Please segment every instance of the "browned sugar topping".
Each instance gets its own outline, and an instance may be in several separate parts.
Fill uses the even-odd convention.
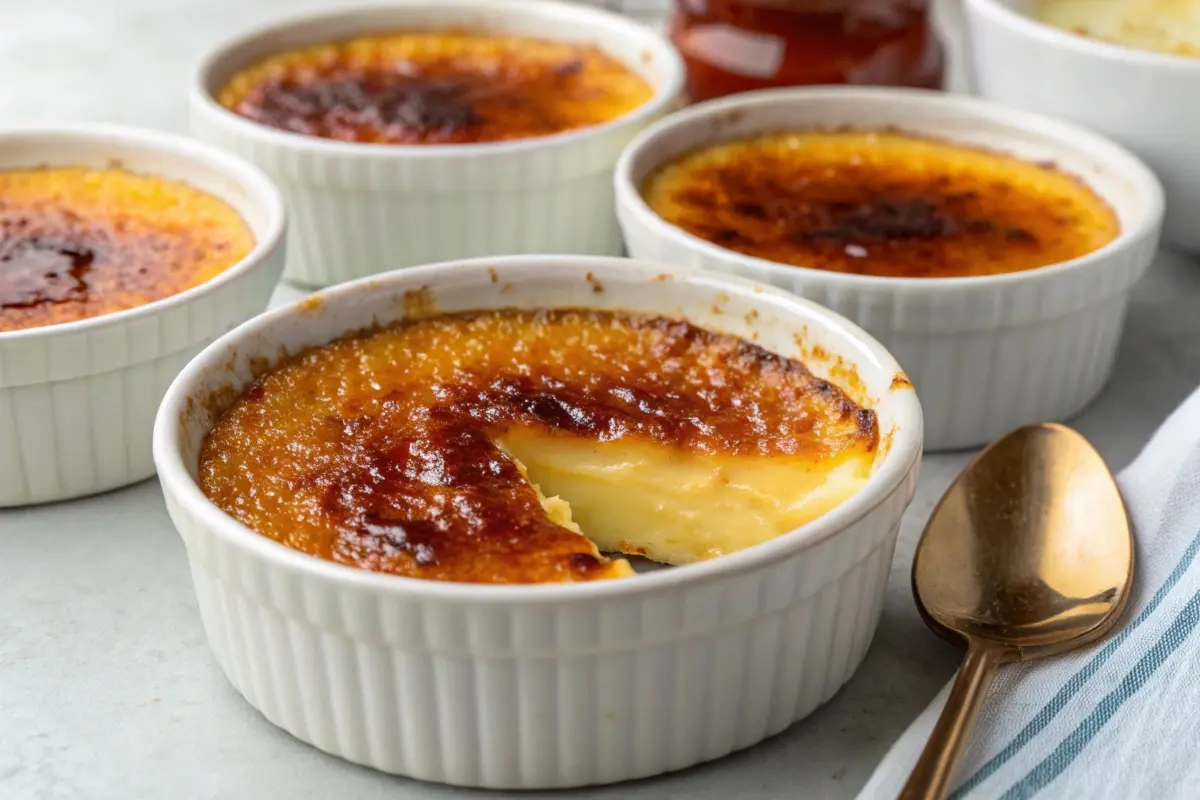
[[[0,171],[0,332],[63,323],[128,309],[178,293],[217,275],[250,253],[255,241],[245,222],[221,200],[181,183],[114,169],[100,170],[66,167]]]
[[[800,364],[739,339],[663,318],[582,310],[484,312],[435,317],[344,340],[305,353],[263,376],[219,421],[203,445],[201,487],[219,506],[258,532],[320,557],[372,570],[436,579],[489,582],[545,582],[602,577],[607,566],[587,540],[551,521],[514,461],[498,448],[493,438],[516,426],[603,442],[632,437],[696,453],[743,455],[801,455],[818,461],[874,448],[879,440],[875,416]]]
[[[516,37],[466,33],[414,31],[363,37],[280,54],[240,72],[219,93],[220,102],[240,115],[270,127],[301,134],[344,141],[385,144],[446,144],[499,141],[542,136],[608,121],[637,107],[653,94],[649,85],[632,71],[593,46]]]
[[[686,155],[653,174],[643,190],[652,209],[670,223],[722,247],[775,262],[831,271],[887,277],[961,277],[999,274],[1050,265],[1078,257],[1109,243],[1119,233],[1116,218],[1109,206],[1080,181],[1056,169],[980,149],[885,132],[849,132],[774,134],[712,146]]]

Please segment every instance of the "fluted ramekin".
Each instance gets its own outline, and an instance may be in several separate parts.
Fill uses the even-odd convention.
[[[104,168],[115,165],[136,172],[185,182],[224,201],[244,218],[257,242],[245,259],[203,284],[141,307],[69,323],[0,333],[0,507],[62,500],[121,487],[154,475],[151,440],[154,413],[174,375],[207,344],[264,309],[283,268],[286,219],[282,197],[269,180],[256,168],[230,155],[188,139],[150,131],[100,125],[0,131],[0,170],[48,165]]]
[[[1163,221],[1163,189],[1143,162],[1117,144],[1078,127],[976,99],[919,90],[828,87],[761,91],[695,106],[649,127],[624,152],[615,174],[618,215],[630,256],[744,275],[791,290],[845,315],[879,339],[897,357],[921,395],[926,421],[926,450],[948,450],[981,445],[1024,423],[1066,419],[1084,408],[1102,389],[1110,375],[1124,324],[1130,291],[1154,258]],[[1117,238],[1103,248],[1073,260],[1038,269],[996,276],[961,278],[881,278],[796,267],[747,256],[704,241],[663,220],[647,206],[639,187],[655,168],[691,150],[720,141],[777,130],[845,127],[890,128],[1001,151],[1033,161],[1050,161],[1089,184],[1115,210],[1121,228]]]
[[[398,271],[331,289],[289,308],[269,312],[217,341],[186,368],[167,394],[157,417],[154,450],[168,508],[186,546],[204,628],[217,660],[236,689],[272,722],[326,752],[389,772],[450,784],[499,788],[556,788],[621,781],[685,767],[753,745],[813,711],[850,678],[864,655],[878,620],[899,523],[915,487],[922,443],[921,405],[895,362],[877,342],[840,317],[801,298],[741,279],[613,258],[533,256],[465,261]],[[248,385],[262,364],[369,324],[399,320],[414,305],[424,312],[506,307],[573,307],[618,308],[685,318],[698,325],[749,338],[777,353],[803,356],[814,372],[836,381],[850,369],[860,377],[845,388],[877,412],[883,441],[871,478],[860,492],[824,517],[766,543],[707,562],[592,584],[492,586],[426,581],[360,571],[300,553],[250,531],[209,502],[196,483],[198,452],[221,407]]]
[[[623,245],[612,207],[612,171],[622,149],[644,127],[670,109],[683,88],[681,56],[662,35],[631,19],[586,5],[538,0],[396,0],[382,6],[326,12],[255,30],[217,48],[201,65],[191,91],[192,129],[198,137],[242,155],[257,164],[281,186],[293,219],[286,278],[310,286],[324,286],[397,268],[467,257],[528,253],[621,255]],[[368,33],[409,28],[475,29],[594,44],[638,72],[656,88],[652,98],[631,112],[607,123],[549,136],[497,143],[404,146],[340,142],[280,131],[240,117],[219,104],[213,96],[236,71],[281,50]]]

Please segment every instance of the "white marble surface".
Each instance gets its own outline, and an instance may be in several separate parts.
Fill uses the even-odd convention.
[[[229,686],[209,653],[199,622],[181,542],[168,521],[155,480],[122,491],[71,503],[0,513],[0,798],[180,798],[286,797],[292,800],[447,798],[466,792],[389,777],[336,760],[292,739],[261,718]],[[337,5],[317,0],[0,0],[0,125],[95,120],[186,130],[184,90],[190,66],[206,46],[229,33],[295,8]],[[928,512],[968,455],[954,454],[927,458],[917,499],[906,518],[879,631],[861,671],[830,704],[782,735],[717,763],[643,782],[572,793],[581,798],[712,798],[852,798],[885,750],[952,672],[958,654],[927,631],[913,609],[907,582],[912,549]],[[1074,423],[1096,443],[1115,469],[1129,461],[1164,416],[1200,382],[1200,264],[1166,253],[1137,291],[1115,377],[1102,398]],[[285,286],[276,300],[297,295]]]

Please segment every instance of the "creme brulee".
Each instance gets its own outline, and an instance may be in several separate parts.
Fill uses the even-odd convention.
[[[542,40],[529,37],[462,32],[412,32],[372,35],[277,54],[236,74],[216,95],[220,103],[243,117],[288,132],[352,142],[390,144],[457,144],[491,142],[544,136],[612,121],[639,106],[652,97],[652,86],[635,72],[593,45]]]
[[[654,172],[642,187],[646,202],[661,218],[691,234],[728,249],[782,264],[868,276],[938,278],[994,275],[1032,269],[1073,259],[1103,247],[1119,234],[1118,221],[1112,209],[1082,181],[1050,165],[1033,163],[1003,154],[900,133],[860,131],[823,132],[812,131],[772,134],[710,146],[686,155]]]
[[[219,419],[202,446],[198,482],[220,508],[258,533],[306,553],[356,567],[411,577],[471,582],[532,583],[618,578],[633,574],[627,560],[603,558],[601,552],[636,554],[662,563],[683,564],[740,550],[792,530],[839,505],[866,484],[879,448],[876,416],[798,363],[739,339],[663,318],[585,310],[479,312],[432,317],[345,339],[301,354],[265,374]]]
[[[64,323],[129,309],[171,296],[211,279],[244,258],[255,246],[253,234],[237,212],[217,198],[181,182],[110,168],[61,167],[0,171],[0,332]]]

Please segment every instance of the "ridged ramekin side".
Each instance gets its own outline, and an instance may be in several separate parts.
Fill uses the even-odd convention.
[[[287,278],[305,286],[322,287],[397,268],[460,258],[538,253],[622,255],[623,242],[612,210],[611,174],[604,172],[529,189],[516,188],[482,194],[441,194],[417,195],[325,190],[292,185],[286,193],[293,220]]]
[[[563,151],[558,166],[535,152],[530,154],[530,169],[486,189],[481,178],[487,174],[487,164],[476,170],[467,161],[437,165],[438,176],[429,176],[431,183],[418,176],[383,187],[364,164],[329,162],[319,182],[312,181],[313,170],[304,163],[310,156],[226,135],[198,123],[195,127],[200,136],[261,166],[280,186],[291,216],[286,278],[308,286],[322,287],[393,269],[466,257],[535,253],[621,255],[623,245],[613,210],[612,159],[604,170],[572,174],[577,163],[571,152]],[[406,182],[427,188],[405,189]]]
[[[652,118],[611,131],[602,137],[581,139],[570,146],[515,152],[500,159],[423,159],[384,152],[372,159],[345,159],[254,137],[209,108],[193,107],[193,129],[198,137],[255,163],[278,183],[292,218],[286,278],[308,286],[326,286],[401,267],[469,257],[532,253],[621,255],[622,241],[613,210],[612,168],[620,152]]]
[[[644,777],[714,759],[778,733],[832,697],[860,664],[877,626],[901,515],[915,488],[916,463],[906,478],[878,505],[844,531],[780,562],[667,591],[612,596],[598,601],[537,604],[450,602],[358,592],[257,556],[205,530],[203,522],[167,492],[168,508],[186,543],[204,627],[222,669],[247,700],[275,724],[326,752],[385,771],[437,782],[493,788],[564,788]]]

